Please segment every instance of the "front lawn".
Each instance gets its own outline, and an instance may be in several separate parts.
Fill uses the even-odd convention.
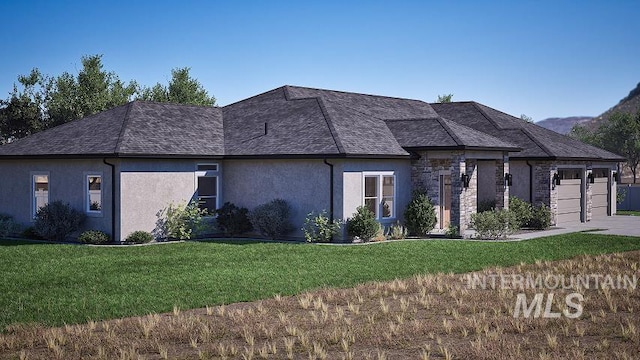
[[[640,211],[634,210],[617,210],[616,213],[616,215],[637,216],[640,216]]]
[[[549,260],[567,258],[582,254],[610,253],[640,249],[640,238],[578,233],[518,242],[474,242],[447,240],[408,241],[358,246],[318,246],[302,244],[193,242],[141,247],[94,247],[71,245],[41,244],[0,241],[0,332],[9,324],[31,322],[52,325],[171,311],[174,306],[185,309],[217,304],[247,301],[270,297],[276,294],[293,294],[319,287],[348,287],[368,281],[406,278],[418,273],[467,272],[494,265],[507,266],[542,259]]]

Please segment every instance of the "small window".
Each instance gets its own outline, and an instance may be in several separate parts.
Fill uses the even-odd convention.
[[[102,176],[93,174],[91,175],[87,175],[86,180],[86,211],[89,213],[100,213],[102,210]]]
[[[395,218],[395,176],[391,174],[366,174],[364,177],[364,205],[373,213],[377,219]]]
[[[35,218],[37,211],[49,203],[49,174],[34,174],[32,178],[33,197],[32,206],[32,216]]]
[[[200,171],[218,171],[218,164],[198,164],[197,166],[197,170]]]
[[[217,176],[198,176],[197,181],[197,185],[198,203],[200,208],[207,211],[211,214],[217,209],[218,191],[218,180]]]

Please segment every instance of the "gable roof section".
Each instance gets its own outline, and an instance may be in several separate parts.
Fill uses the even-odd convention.
[[[170,104],[138,101],[134,101],[124,105],[46,130],[15,141],[0,147],[0,156],[57,156],[80,157],[120,156],[218,156],[223,154],[222,127],[222,116],[219,108]]]
[[[435,111],[442,116],[455,122],[502,139],[506,139],[522,148],[522,152],[509,154],[513,158],[540,158],[612,161],[624,161],[623,157],[584,143],[569,137],[541,127],[484,105],[474,102],[455,102],[453,103],[437,103],[431,104]]]
[[[436,118],[434,119],[392,120],[387,120],[386,123],[396,138],[405,148],[418,149],[469,149],[492,150],[519,151],[519,149],[516,145],[506,142],[492,136],[442,118]]]

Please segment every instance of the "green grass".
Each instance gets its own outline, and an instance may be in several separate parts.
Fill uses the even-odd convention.
[[[174,305],[184,309],[216,304],[249,301],[281,294],[293,294],[322,286],[348,287],[364,282],[408,277],[420,273],[451,272],[457,273],[478,270],[492,265],[507,266],[539,259],[561,259],[583,254],[600,254],[640,249],[640,238],[576,233],[519,242],[496,243],[443,240],[395,242],[362,246],[318,246],[302,244],[193,242],[141,247],[97,247],[0,241],[0,331],[9,324],[33,322],[48,325],[55,325],[170,311]]]
[[[640,216],[640,211],[634,210],[617,210],[616,213],[616,215],[620,215],[635,216]]]

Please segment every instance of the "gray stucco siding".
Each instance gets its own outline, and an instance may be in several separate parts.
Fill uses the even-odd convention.
[[[346,220],[354,214],[358,206],[364,205],[363,191],[363,183],[365,174],[386,173],[393,173],[395,176],[395,216],[385,219],[379,220],[382,224],[387,226],[398,221],[403,221],[403,214],[406,207],[410,201],[412,192],[411,175],[411,164],[409,159],[400,159],[396,160],[344,160],[337,163],[337,168],[341,175],[339,179],[342,196],[342,203],[339,211],[336,212],[336,218],[340,218]]]
[[[225,160],[223,164],[222,187],[222,202],[231,202],[238,206],[245,207],[251,211],[257,206],[275,199],[285,199],[291,207],[292,212],[291,221],[295,229],[290,235],[296,237],[303,236],[301,228],[308,213],[315,211],[330,210],[330,167],[321,160],[311,159],[307,160],[275,159],[256,160],[250,159],[241,159],[237,160]],[[336,186],[334,192],[340,188]]]
[[[510,160],[510,172],[512,176],[512,185],[510,188],[510,195],[518,198],[522,200],[527,202],[531,202],[531,168],[527,165],[526,161],[514,160]]]
[[[58,200],[69,204],[73,208],[85,212],[87,192],[85,181],[88,174],[101,175],[102,209],[100,213],[89,213],[82,230],[99,230],[111,234],[111,168],[103,163],[101,159],[76,160],[72,159],[50,159],[46,160],[24,159],[22,160],[0,160],[0,213],[11,215],[17,222],[26,227],[33,225],[32,211],[33,203],[33,174],[48,174],[49,187],[48,194],[49,203]]]
[[[119,222],[117,231],[121,240],[125,240],[128,235],[139,230],[153,232],[156,228],[159,212],[172,204],[185,204],[196,199],[197,191],[197,164],[218,164],[218,171],[208,173],[218,177],[218,197],[220,197],[220,189],[222,185],[220,181],[223,170],[220,161],[212,160],[183,159],[175,160],[145,159],[123,159],[118,162],[118,188],[120,192],[120,197],[118,203],[118,216]],[[217,203],[221,204],[219,198]]]

